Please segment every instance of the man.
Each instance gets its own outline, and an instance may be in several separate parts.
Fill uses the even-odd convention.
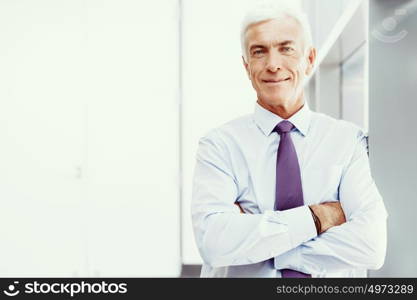
[[[243,63],[258,97],[253,114],[239,118],[211,131],[200,140],[193,184],[192,215],[196,242],[203,259],[202,277],[366,277],[366,269],[379,269],[384,262],[386,247],[386,211],[381,197],[371,176],[367,152],[366,135],[353,124],[310,111],[304,96],[303,85],[306,77],[312,73],[317,51],[311,46],[311,36],[305,16],[297,11],[278,9],[260,8],[248,14],[242,28]]]

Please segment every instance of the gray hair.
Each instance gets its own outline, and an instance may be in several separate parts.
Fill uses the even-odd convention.
[[[307,15],[299,9],[291,7],[285,6],[278,6],[271,4],[264,4],[249,11],[244,18],[241,27],[241,42],[242,54],[246,62],[247,59],[246,46],[246,33],[248,29],[251,25],[259,23],[264,21],[277,19],[281,19],[285,17],[291,17],[295,19],[301,26],[304,34],[304,50],[307,51],[312,45],[312,39],[311,30]]]

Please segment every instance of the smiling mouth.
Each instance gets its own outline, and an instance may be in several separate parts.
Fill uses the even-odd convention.
[[[275,80],[261,80],[265,83],[269,85],[275,85],[286,82],[290,80],[289,76],[288,78]]]

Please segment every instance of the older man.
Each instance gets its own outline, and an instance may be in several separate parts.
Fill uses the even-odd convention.
[[[366,136],[359,128],[350,123],[310,111],[305,99],[303,88],[304,80],[312,71],[317,51],[312,47],[310,30],[305,15],[293,10],[262,7],[249,13],[243,23],[242,36],[243,63],[257,95],[254,114],[239,118],[211,131],[200,140],[193,186],[192,215],[196,241],[204,262],[201,277],[366,277],[366,269],[376,269],[381,267],[384,261],[386,248],[386,211],[381,197],[371,176],[367,152]]]

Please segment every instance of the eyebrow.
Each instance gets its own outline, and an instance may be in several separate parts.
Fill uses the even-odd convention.
[[[296,43],[292,40],[287,40],[274,44],[274,46],[285,46],[294,44]],[[255,44],[250,47],[249,51],[252,51],[253,49],[260,48],[268,48],[265,45],[261,44]]]
[[[292,40],[287,40],[282,42],[281,42],[276,45],[280,46],[284,46],[296,43]]]

